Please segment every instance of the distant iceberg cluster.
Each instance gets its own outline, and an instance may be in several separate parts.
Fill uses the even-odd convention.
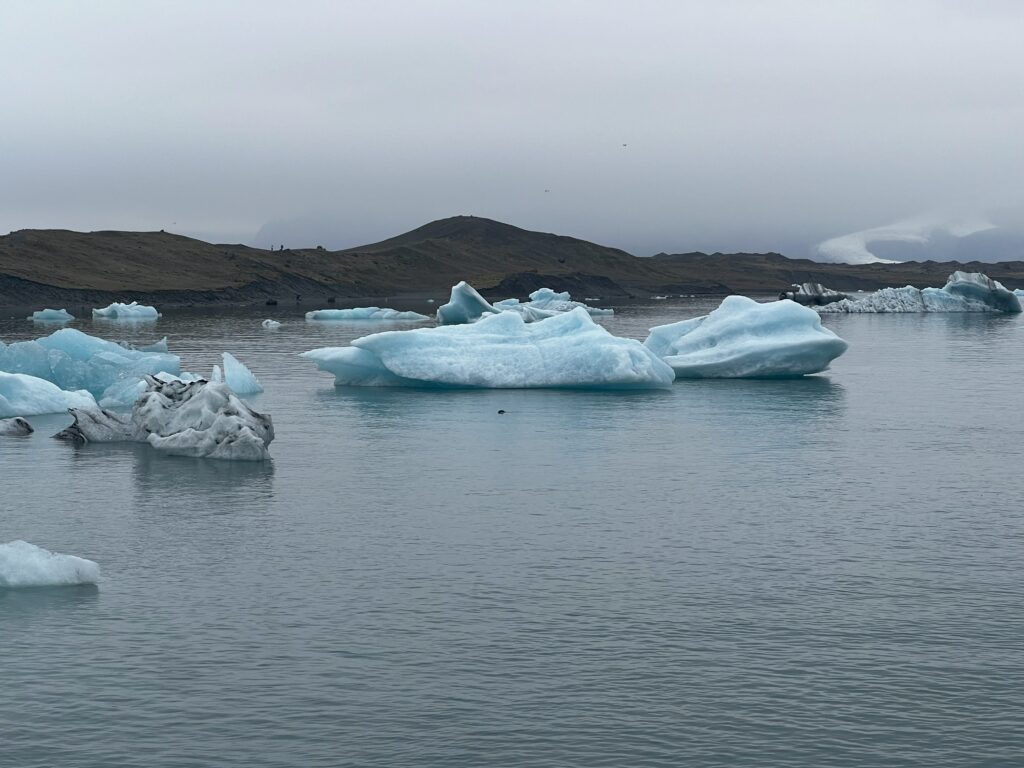
[[[100,570],[97,563],[77,556],[55,553],[22,540],[0,544],[0,588],[47,587],[87,584],[96,584],[100,576]]]
[[[761,303],[742,296],[729,296],[709,315],[652,328],[644,345],[671,366],[677,378],[774,378],[802,376],[826,370],[831,361],[846,351],[848,344],[822,325],[818,313],[789,300]]]
[[[114,320],[156,320],[161,316],[154,306],[141,305],[134,301],[129,304],[115,302],[104,308],[97,308],[92,310],[93,317]]]
[[[307,320],[314,321],[401,321],[418,322],[429,321],[431,317],[412,311],[401,311],[389,308],[369,307],[361,307],[346,309],[323,309],[307,312],[305,316]]]
[[[585,309],[580,307],[531,323],[519,312],[497,312],[481,318],[476,323],[373,334],[356,340],[348,347],[326,347],[302,354],[315,362],[319,368],[333,374],[338,385],[424,387],[650,389],[669,388],[674,376],[671,368],[637,341],[616,337],[594,322]]]
[[[581,308],[590,315],[597,316],[614,314],[612,309],[590,307],[584,303],[572,301],[569,292],[556,292],[549,288],[542,288],[530,294],[530,301],[525,303],[513,298],[500,301],[492,304],[482,297],[471,285],[463,281],[452,288],[451,295],[448,303],[438,307],[436,316],[439,325],[455,325],[475,322],[485,316],[511,311],[520,314],[526,322],[534,322]]]
[[[957,271],[951,275],[943,288],[928,288],[920,289],[910,286],[899,288],[885,288],[859,299],[844,299],[817,308],[817,312],[832,313],[908,313],[931,312],[1001,312],[1014,314],[1022,311],[1019,296],[1007,289],[1000,283],[981,273],[968,273]]]

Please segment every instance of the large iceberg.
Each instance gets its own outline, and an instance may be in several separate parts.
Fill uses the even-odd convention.
[[[86,390],[66,391],[49,381],[26,374],[0,372],[0,418],[64,412],[70,408],[95,406],[96,402],[91,394]]]
[[[129,304],[114,302],[104,308],[93,308],[92,313],[94,318],[99,318],[121,320],[155,320],[160,317],[160,313],[153,306],[141,305],[133,301]]]
[[[678,378],[776,378],[801,376],[825,370],[831,361],[847,349],[847,343],[821,325],[821,320],[816,312],[789,300],[761,304],[744,296],[728,296],[715,311],[707,315],[653,328],[643,345],[671,366]]]
[[[75,556],[55,553],[22,540],[17,540],[0,545],[0,588],[62,586],[86,584],[94,584],[99,580],[100,572],[98,564],[93,561]]]
[[[130,405],[141,390],[139,383],[145,374],[165,373],[177,376],[181,374],[180,359],[175,355],[168,353],[165,340],[146,348],[132,348],[110,341],[88,335],[75,329],[65,328],[37,340],[12,343],[8,346],[0,342],[0,371],[27,374],[50,382],[65,390],[87,390],[105,406]]]
[[[26,436],[32,434],[34,430],[29,422],[23,418],[18,417],[6,418],[0,419],[0,436]]]
[[[42,322],[61,323],[68,322],[75,319],[74,316],[69,313],[64,309],[59,310],[48,308],[36,311],[26,319],[37,322]]]
[[[636,340],[617,338],[593,321],[584,309],[579,308],[531,324],[514,311],[484,317],[474,324],[385,332],[356,339],[350,347],[328,347],[302,353],[324,370],[334,374],[338,385],[435,387],[653,389],[670,387],[674,377],[671,368]]]
[[[154,448],[167,454],[233,460],[269,460],[268,446],[275,437],[271,417],[254,411],[238,398],[226,384],[217,382],[168,380],[146,376],[147,389],[134,405],[130,414],[119,414],[96,408],[71,409],[74,423],[54,437],[81,444],[92,442],[147,442]]]
[[[580,302],[572,301],[569,292],[556,292],[549,288],[542,288],[530,293],[530,302],[522,302],[514,298],[506,299],[492,304],[485,299],[468,283],[462,281],[452,288],[450,301],[437,309],[437,320],[439,325],[454,325],[475,322],[484,316],[509,311],[517,312],[528,322],[535,322],[580,308],[592,315],[611,315],[615,312],[611,309],[595,308]]]
[[[899,288],[885,288],[859,299],[845,299],[817,308],[818,312],[835,313],[902,313],[925,312],[991,312],[1020,313],[1022,309],[1019,298],[1000,283],[981,273],[968,273],[957,271],[951,275],[943,288],[928,288],[920,289],[910,286]]]
[[[305,316],[307,320],[324,321],[356,321],[373,320],[396,321],[412,321],[416,322],[429,321],[431,317],[412,311],[401,311],[390,308],[368,307],[345,309],[323,309],[307,312]]]

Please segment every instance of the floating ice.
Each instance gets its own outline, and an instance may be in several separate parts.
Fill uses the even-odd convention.
[[[238,395],[247,395],[260,393],[265,390],[253,373],[242,363],[229,353],[225,352],[222,354],[223,364],[223,375],[225,383]]]
[[[793,284],[790,289],[781,293],[779,298],[791,300],[803,305],[822,305],[848,298],[848,295],[829,289],[820,283],[807,282],[798,284]]]
[[[143,375],[164,372],[174,375],[181,374],[179,357],[167,352],[166,339],[145,348],[133,348],[85,334],[75,329],[65,328],[37,340],[12,343],[8,346],[0,342],[0,371],[26,374],[46,380],[65,390],[87,390],[106,407],[131,405],[140,390],[139,383]],[[135,393],[123,394],[130,389]]]
[[[61,323],[70,321],[76,319],[64,309],[59,310],[47,308],[45,309],[36,311],[26,319],[37,322],[57,322]]]
[[[507,299],[493,304],[496,309],[520,311],[530,321],[554,314],[567,312],[578,307],[582,308],[590,314],[596,316],[603,316],[615,314],[613,309],[591,307],[581,302],[572,301],[569,292],[556,292],[549,288],[540,288],[529,295],[530,301],[526,303],[521,303],[515,299]],[[531,317],[531,314],[541,313],[541,317]]]
[[[769,378],[794,377],[826,370],[831,361],[846,351],[847,343],[821,325],[817,312],[787,300],[762,304],[743,296],[729,296],[709,315],[653,328],[644,345],[671,366],[678,378]]]
[[[49,381],[26,374],[0,372],[0,418],[63,412],[70,408],[95,406],[96,402],[92,395],[84,390],[66,391]]]
[[[79,443],[132,441],[147,442],[157,450],[174,455],[232,460],[269,460],[268,446],[275,436],[270,415],[260,414],[250,408],[236,396],[226,384],[201,380],[189,382],[147,377],[147,389],[134,405],[130,414],[118,414],[96,408],[73,409],[74,423],[54,437]]]
[[[345,309],[324,309],[307,312],[305,316],[307,320],[326,321],[355,321],[374,320],[397,321],[413,321],[418,322],[431,320],[428,316],[413,311],[400,311],[389,308],[367,307]]]
[[[75,556],[55,553],[22,540],[17,540],[0,545],[0,588],[63,586],[85,584],[94,584],[99,580],[100,572],[98,564],[90,560]]]
[[[122,320],[156,320],[160,315],[154,306],[141,305],[134,301],[129,304],[115,302],[104,308],[92,310],[93,318],[100,318]]]
[[[485,315],[495,314],[500,311],[490,304],[470,285],[466,281],[461,281],[452,288],[449,302],[438,307],[436,314],[438,325],[456,325],[474,322]]]
[[[281,326],[281,322],[271,319],[264,319],[261,324],[263,328],[268,329],[276,329]]]
[[[452,288],[450,301],[437,309],[438,325],[454,325],[474,322],[486,315],[509,311],[517,312],[528,322],[536,322],[580,307],[592,315],[612,315],[614,310],[590,307],[580,302],[572,301],[569,292],[556,292],[549,288],[542,288],[530,294],[530,301],[524,303],[514,298],[507,299],[491,304],[466,282],[462,281]]]
[[[6,418],[0,419],[0,436],[26,436],[34,432],[34,430],[28,421],[20,417]]]
[[[1020,313],[1022,309],[1019,297],[996,281],[981,273],[968,273],[957,271],[951,275],[943,288],[928,288],[920,289],[910,286],[899,288],[884,288],[860,299],[847,299],[831,303],[819,308],[818,312],[879,313],[945,312],[993,312]]]
[[[324,370],[334,374],[338,385],[434,387],[648,389],[669,387],[674,379],[671,368],[637,341],[615,337],[591,319],[584,309],[578,308],[529,325],[517,312],[504,312],[483,318],[472,324],[379,333],[354,340],[351,347],[328,347],[302,353]]]

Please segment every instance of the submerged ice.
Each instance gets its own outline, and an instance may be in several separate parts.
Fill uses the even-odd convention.
[[[55,553],[22,540],[14,540],[0,545],[0,588],[61,586],[97,583],[100,575],[98,563],[77,556]]]
[[[146,377],[147,388],[127,415],[96,408],[72,408],[74,423],[55,437],[78,443],[101,442],[146,442],[154,448],[167,454],[230,460],[269,460],[268,446],[275,436],[270,416],[256,412],[239,399],[227,384],[221,382],[166,380],[155,377]]]
[[[104,308],[93,308],[92,313],[94,318],[99,318],[119,320],[156,320],[160,315],[155,307],[138,304],[135,300],[129,304],[114,302]]]
[[[769,378],[792,377],[824,371],[847,347],[847,343],[821,325],[821,320],[816,312],[789,300],[784,300],[762,304],[743,296],[729,296],[709,315],[653,328],[643,345],[670,365],[678,378]]]
[[[927,312],[990,312],[1019,313],[1023,310],[1018,296],[998,282],[981,273],[968,273],[957,271],[951,275],[943,288],[930,288],[918,289],[912,286],[897,288],[885,288],[859,299],[845,299],[819,307],[817,311],[828,313],[904,313]]]
[[[334,374],[338,385],[436,387],[518,388],[552,387],[559,388],[646,389],[670,387],[674,377],[672,369],[638,341],[616,337],[594,322],[584,309],[579,308],[530,324],[518,312],[502,312],[485,317],[472,324],[379,333],[357,339],[348,347],[327,347],[303,353],[323,370]]]
[[[390,308],[368,307],[359,307],[347,309],[323,309],[307,312],[305,316],[307,320],[326,321],[357,321],[372,320],[395,321],[429,321],[431,317],[412,311],[401,311]]]

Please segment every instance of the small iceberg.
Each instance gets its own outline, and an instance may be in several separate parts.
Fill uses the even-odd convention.
[[[507,388],[656,389],[669,388],[674,378],[672,369],[638,341],[615,337],[595,322],[584,309],[580,308],[529,324],[518,312],[501,312],[468,324],[379,333],[357,339],[348,347],[328,347],[305,352],[303,356],[314,361],[320,369],[335,375],[337,385],[469,388]]]
[[[241,396],[261,393],[265,390],[254,374],[242,363],[228,352],[222,353],[223,369],[222,379],[232,391]],[[215,365],[215,372],[220,373],[219,369]],[[218,380],[216,373],[212,380]]]
[[[18,437],[32,434],[34,430],[29,422],[23,418],[18,417],[6,418],[0,419],[0,436],[14,436]]]
[[[643,345],[671,366],[677,378],[772,378],[795,377],[826,370],[833,359],[845,352],[848,343],[821,325],[821,319],[815,311],[786,300],[761,304],[744,296],[729,296],[709,315],[653,328]]]
[[[281,327],[281,322],[271,319],[266,319],[262,321],[261,326],[265,329],[269,329],[273,330]]]
[[[0,544],[0,588],[42,587],[96,584],[100,576],[100,569],[96,562],[75,556],[55,553],[22,540]]]
[[[437,320],[439,325],[454,325],[472,323],[487,315],[510,311],[518,312],[527,322],[535,322],[579,308],[594,316],[613,315],[615,310],[591,307],[583,303],[572,301],[569,292],[556,292],[549,288],[542,288],[530,294],[530,302],[522,302],[514,298],[506,299],[492,304],[485,299],[468,283],[462,281],[452,288],[449,302],[439,307],[437,311]]]
[[[46,309],[35,311],[27,319],[35,322],[54,323],[62,323],[74,320],[74,316],[69,313],[64,309],[59,310],[47,308]]]
[[[779,298],[794,301],[799,304],[820,306],[849,298],[847,294],[841,293],[828,288],[820,283],[806,282],[805,283],[793,284],[789,290],[780,293]]]
[[[549,288],[540,288],[529,295],[530,302],[521,303],[516,299],[508,299],[498,302],[493,305],[496,309],[518,311],[526,315],[528,320],[530,312],[551,313],[565,313],[577,308],[582,308],[589,314],[593,316],[606,316],[615,314],[613,309],[591,307],[581,302],[573,301],[569,292],[556,292]]]
[[[86,390],[66,391],[49,381],[26,374],[0,372],[0,418],[37,415],[63,412],[71,408],[96,406],[96,399]]]
[[[249,408],[224,382],[165,380],[155,377],[146,377],[146,390],[135,403],[130,414],[117,414],[97,408],[72,408],[73,424],[54,437],[80,444],[95,442],[147,442],[158,451],[172,455],[230,460],[265,460],[270,458],[268,448],[274,437],[272,418]]]
[[[160,317],[160,313],[153,306],[141,305],[134,301],[129,304],[115,302],[104,308],[94,308],[92,312],[93,318],[99,318],[117,320],[155,320]]]
[[[431,317],[412,311],[400,311],[390,308],[368,307],[345,309],[324,309],[307,312],[305,316],[307,320],[314,321],[405,321],[416,322],[429,321]]]
[[[438,307],[436,314],[438,325],[457,325],[475,322],[485,315],[491,315],[496,314],[500,311],[493,306],[465,281],[461,281],[452,288],[449,302]]]
[[[931,312],[1000,312],[1013,314],[1022,312],[1020,298],[1000,283],[981,273],[968,273],[957,271],[951,275],[943,288],[930,288],[918,289],[912,286],[900,288],[885,288],[859,299],[845,299],[819,307],[816,311],[828,313],[908,313]]]

